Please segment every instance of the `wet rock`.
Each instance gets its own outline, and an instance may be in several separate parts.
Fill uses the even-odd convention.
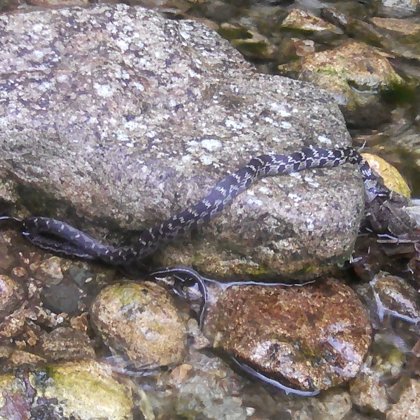
[[[145,420],[155,420],[156,417],[155,417],[154,413],[153,408],[147,394],[141,389],[140,390],[136,390],[139,396],[139,409],[144,419]]]
[[[306,84],[276,76],[255,73],[254,68],[219,35],[197,22],[167,20],[155,12],[135,7],[102,4],[87,9],[77,8],[37,11],[0,16],[0,93],[2,97],[0,109],[0,164],[22,182],[19,188],[21,200],[32,212],[64,219],[99,237],[103,229],[145,229],[199,200],[221,177],[245,164],[251,156],[269,152],[294,151],[306,143],[331,147],[350,144],[350,139],[340,112],[330,96]],[[184,264],[219,277],[254,275],[316,276],[342,260],[352,248],[363,209],[363,195],[357,171],[348,167],[310,171],[294,176],[263,180],[235,200],[232,206],[197,235],[162,251],[153,258],[157,266]]]
[[[352,406],[351,398],[348,392],[341,390],[332,390],[327,392],[319,398],[319,401],[313,403],[314,409],[314,418],[321,420],[336,420],[345,418],[351,412]]]
[[[381,141],[381,144],[385,146],[389,155],[396,157],[396,163],[400,163],[400,167],[409,173],[412,173],[411,180],[415,194],[413,195],[417,195],[420,187],[420,180],[416,175],[420,170],[420,138],[418,134],[418,129],[406,118],[399,113],[396,113],[393,123],[384,130],[383,137],[385,141]],[[387,143],[385,143],[386,139],[389,139]],[[378,146],[375,150],[379,150]],[[419,81],[420,79],[420,72],[419,74]]]
[[[383,159],[376,155],[368,153],[363,153],[362,155],[369,165],[377,174],[381,176],[383,180],[385,185],[390,189],[405,197],[409,198],[411,194],[410,188],[405,180],[396,168]]]
[[[281,25],[284,28],[288,28],[302,31],[317,32],[329,32],[337,34],[341,34],[342,32],[340,29],[309,12],[299,9],[292,9],[285,19],[283,21]]]
[[[413,14],[420,9],[420,4],[419,0],[381,0],[380,3],[382,7],[381,12],[389,16],[394,17],[401,17],[413,15]]]
[[[293,45],[297,56],[303,56],[311,54],[315,52],[315,45],[314,41],[310,40],[304,40],[296,38],[291,38],[291,42]]]
[[[186,349],[186,326],[179,314],[172,298],[164,288],[154,283],[148,282],[140,283],[126,283],[113,285],[102,290],[93,303],[91,310],[91,319],[103,341],[115,352],[124,354],[137,367],[151,368],[180,363],[185,355]]]
[[[34,318],[34,313],[30,306],[26,297],[26,291],[14,280],[10,277],[5,275],[0,275],[0,314],[0,339],[13,339],[24,331],[27,323],[27,318]]]
[[[402,393],[397,403],[393,405],[390,409],[386,414],[386,420],[393,420],[414,419],[418,418],[420,411],[420,381],[417,379],[411,379]]]
[[[83,420],[103,418],[121,420],[127,420],[132,419],[132,411],[133,401],[130,387],[114,379],[110,367],[104,364],[91,361],[90,362],[68,363],[57,365],[49,365],[45,368],[33,369],[19,369],[13,374],[0,375],[0,390],[2,397],[0,401],[0,418],[5,419],[26,419],[30,418],[45,419],[77,418]]]
[[[389,111],[381,101],[380,94],[382,90],[391,89],[396,85],[402,84],[402,79],[393,69],[386,57],[373,48],[360,42],[349,41],[338,47],[330,50],[315,53],[302,58],[299,64],[289,64],[279,66],[279,70],[286,73],[293,72],[300,78],[311,82],[331,92],[341,106],[347,120],[351,125],[368,126],[379,124],[389,118]]]
[[[28,0],[28,4],[35,6],[46,7],[60,7],[81,6],[88,6],[90,1],[86,0]]]
[[[389,407],[387,392],[386,388],[380,383],[379,378],[373,375],[367,375],[363,374],[358,376],[350,385],[350,392],[353,404],[357,406],[362,411],[366,413],[377,414],[383,414]]]
[[[391,391],[395,385],[390,388],[390,384],[400,383],[400,377],[404,377],[407,373],[411,374],[407,356],[411,349],[409,345],[405,342],[406,337],[406,332],[400,325],[392,329],[393,323],[387,327],[384,325],[378,326],[379,330],[375,332],[374,341],[371,347],[369,355],[364,364],[359,375],[350,383],[350,392],[353,403],[364,413],[382,416],[389,409],[390,405],[395,399],[392,395]],[[413,341],[410,338],[408,342]]]
[[[235,25],[227,23],[220,24],[219,32],[221,35],[230,40],[233,45],[246,57],[250,59],[258,59],[262,60],[273,59],[277,50],[266,37],[258,33],[257,31],[246,28],[239,25]]]
[[[13,366],[20,366],[29,365],[31,366],[43,364],[47,361],[44,357],[29,352],[18,350],[14,350],[8,358],[7,363]]]
[[[3,366],[7,366],[8,370],[12,366],[34,365],[39,364],[47,361],[44,358],[38,355],[25,351],[16,349],[14,346],[10,345],[11,346],[0,346],[0,358]]]
[[[24,296],[24,292],[21,286],[14,280],[10,276],[0,274],[0,321],[3,321],[5,317],[9,315],[23,302]]]
[[[81,306],[83,306],[83,297],[85,297],[85,292],[80,288],[70,279],[67,278],[57,285],[45,286],[42,291],[42,300],[46,308],[50,309],[57,313],[63,312],[72,315],[74,315],[80,312]]]
[[[66,327],[60,327],[47,334],[42,335],[40,346],[43,356],[47,358],[50,361],[65,361],[85,359],[93,359],[95,355],[94,350],[90,343],[89,337],[85,334],[79,331]]]
[[[369,283],[373,296],[373,301],[376,308],[376,315],[381,321],[386,315],[404,320],[410,323],[420,323],[420,309],[418,292],[403,279],[399,277],[391,275],[382,272],[375,276],[373,280]]]
[[[420,21],[417,19],[406,19],[384,18],[375,18],[370,19],[374,26],[369,28],[370,32],[375,32],[378,34],[377,39],[377,45],[381,45],[385,50],[394,55],[409,59],[420,59],[420,48],[419,44],[420,34]]]
[[[413,220],[415,220],[418,229],[420,229],[420,200],[418,199],[414,199],[416,200],[411,200],[409,206],[406,207],[407,212],[409,213]],[[420,245],[418,245],[417,248],[417,255],[420,251]],[[418,260],[418,254],[417,256],[417,262]]]
[[[16,377],[12,374],[4,374],[0,376],[0,390],[2,397],[0,400],[0,418],[5,419],[10,419],[17,418],[21,419],[30,418],[30,405],[31,395],[25,395],[25,389],[27,389],[24,379]]]
[[[346,28],[349,23],[349,17],[345,14],[334,8],[325,8],[321,9],[321,16],[326,20],[336,26],[337,26],[341,28]]]
[[[410,20],[406,19],[384,18],[374,17],[370,19],[377,27],[385,29],[394,32],[398,33],[400,35],[418,35],[420,32],[420,23]]]
[[[235,357],[271,379],[300,390],[312,390],[327,389],[353,378],[358,372],[371,340],[371,330],[368,317],[364,308],[352,290],[341,282],[331,279],[300,287],[232,285],[224,290],[211,288],[216,294],[208,308],[203,331],[210,340],[213,347]]]
[[[165,413],[171,413],[171,418],[177,417],[182,418],[195,418],[204,417],[210,419],[236,419],[241,420],[247,418],[246,411],[247,407],[242,403],[241,392],[243,386],[238,379],[237,375],[222,361],[218,358],[209,356],[204,353],[194,352],[188,362],[178,367],[169,373],[163,373],[159,382],[167,385],[164,387],[160,386],[156,391],[147,393],[154,407],[157,418],[165,417]]]
[[[37,275],[42,277],[42,278],[46,279],[45,283],[51,285],[57,285],[62,281],[63,277],[62,266],[62,259],[57,257],[51,257],[42,262],[39,267],[37,271]]]
[[[65,417],[74,417],[82,419],[101,418],[124,419],[131,419],[133,402],[130,388],[114,379],[110,367],[96,362],[76,362],[49,366],[44,384],[38,390],[43,397],[48,399],[50,404],[60,407]]]
[[[0,0],[0,12],[4,12],[9,11],[16,9],[19,3],[17,0]]]

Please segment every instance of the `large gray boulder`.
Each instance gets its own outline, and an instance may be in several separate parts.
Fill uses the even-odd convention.
[[[342,116],[330,96],[310,85],[280,77],[256,73],[226,41],[199,22],[167,20],[154,11],[121,5],[36,11],[0,16],[0,171],[4,176],[0,190],[5,198],[16,197],[32,212],[62,218],[100,237],[109,225],[124,229],[143,229],[156,223],[200,199],[220,178],[242,166],[253,156],[264,153],[291,152],[310,144],[330,147],[348,145],[350,141]],[[340,168],[308,171],[297,174],[262,180],[236,199],[223,215],[181,242],[162,249],[154,258],[155,265],[193,265],[202,272],[218,277],[278,276],[310,277],[320,274],[350,254],[363,210],[362,182],[356,168],[346,165]]]

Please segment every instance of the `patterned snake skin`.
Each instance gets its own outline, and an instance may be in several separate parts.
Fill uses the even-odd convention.
[[[218,214],[240,194],[258,180],[264,177],[288,174],[312,168],[331,168],[347,163],[358,165],[364,180],[367,202],[378,196],[386,196],[391,192],[379,182],[378,177],[373,174],[368,164],[356,150],[350,147],[333,149],[326,149],[310,146],[289,155],[262,155],[251,159],[247,165],[227,176],[215,185],[213,189],[202,199],[196,204],[171,217],[167,220],[140,233],[137,244],[131,247],[116,247],[103,244],[86,234],[64,222],[49,218],[41,217],[30,217],[23,221],[23,235],[36,246],[59,254],[100,261],[113,265],[122,266],[127,266],[146,257],[156,251],[159,246],[170,241],[201,223],[207,222]]]

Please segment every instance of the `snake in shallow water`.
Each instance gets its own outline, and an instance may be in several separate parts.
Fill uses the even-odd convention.
[[[218,214],[239,195],[259,179],[266,177],[287,174],[313,168],[329,168],[348,163],[357,165],[362,175],[365,187],[366,201],[373,201],[377,196],[386,199],[390,196],[390,191],[382,185],[381,180],[371,170],[368,164],[356,150],[350,147],[333,149],[325,149],[311,146],[303,148],[299,151],[288,155],[276,154],[259,156],[250,160],[248,164],[219,181],[204,198],[194,205],[169,218],[165,221],[140,233],[136,245],[131,247],[116,247],[100,243],[94,238],[64,222],[44,217],[30,217],[22,220],[7,216],[0,217],[0,221],[9,220],[18,223],[22,230],[22,234],[32,243],[39,247],[59,254],[100,261],[125,268],[153,253],[160,246],[184,233],[196,225],[206,222]],[[202,302],[199,309],[199,322],[201,327],[205,315],[207,300],[207,283],[199,274],[188,268],[178,268],[172,269],[163,269],[150,274],[155,277],[171,275],[180,280],[192,279],[198,286],[202,294]],[[318,390],[306,391],[291,388],[263,374],[234,356],[230,356],[231,360],[243,371],[257,379],[288,392],[301,396],[313,396],[318,394]]]
[[[30,242],[39,247],[62,255],[73,256],[85,259],[98,260],[108,264],[125,267],[137,262],[155,252],[161,245],[174,239],[199,224],[207,222],[218,214],[240,194],[261,178],[287,174],[313,168],[329,168],[348,163],[357,165],[363,177],[367,201],[371,201],[378,196],[389,196],[390,192],[381,182],[357,150],[351,147],[347,147],[332,149],[326,149],[313,146],[309,146],[291,154],[272,154],[262,155],[252,158],[247,165],[225,177],[214,186],[209,193],[196,204],[176,214],[165,221],[139,233],[138,239],[135,245],[130,247],[119,247],[103,244],[85,233],[64,222],[55,219],[43,217],[30,217],[21,221],[22,233]]]

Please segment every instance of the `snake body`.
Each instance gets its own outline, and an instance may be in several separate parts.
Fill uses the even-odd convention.
[[[135,245],[131,247],[116,247],[101,243],[85,233],[64,222],[50,218],[42,217],[29,217],[23,221],[23,234],[31,242],[41,248],[61,254],[94,260],[98,260],[111,265],[127,266],[148,256],[156,251],[161,245],[174,239],[199,224],[207,222],[217,215],[241,193],[261,178],[287,174],[313,168],[331,168],[347,163],[358,165],[364,181],[367,201],[373,200],[375,197],[389,194],[389,190],[381,184],[380,180],[372,171],[368,164],[354,148],[350,147],[327,149],[311,146],[291,154],[272,154],[262,155],[252,158],[247,165],[225,177],[214,186],[209,193],[196,204],[176,214],[165,221],[141,232]]]

